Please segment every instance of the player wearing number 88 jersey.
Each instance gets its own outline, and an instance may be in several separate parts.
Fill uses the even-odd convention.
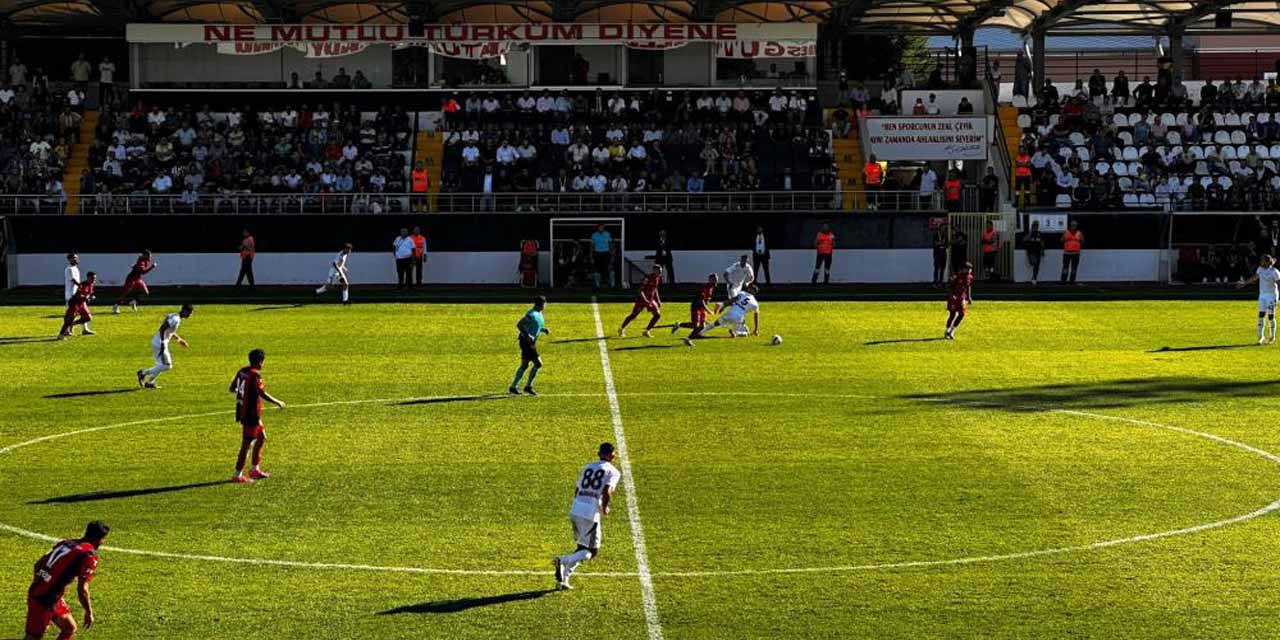
[[[1276,339],[1276,332],[1275,309],[1280,288],[1280,271],[1276,268],[1274,260],[1271,255],[1264,255],[1260,257],[1259,266],[1256,270],[1255,274],[1246,281],[1240,282],[1236,287],[1241,288],[1256,281],[1259,285],[1258,312],[1257,326],[1258,344],[1274,343]],[[1271,337],[1267,340],[1265,330],[1267,324],[1270,328]],[[1264,319],[1268,323],[1264,326]]]
[[[618,469],[612,464],[615,454],[613,444],[605,442],[598,449],[598,460],[584,466],[578,476],[570,517],[577,547],[573,553],[554,559],[556,584],[558,589],[570,589],[570,579],[578,566],[598,555],[601,542],[601,517],[609,514],[610,502],[621,475]]]

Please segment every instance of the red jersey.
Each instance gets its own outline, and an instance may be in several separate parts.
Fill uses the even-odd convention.
[[[258,369],[246,366],[239,370],[232,383],[231,389],[236,395],[236,419],[243,427],[255,427],[260,424],[263,406],[262,399],[265,389],[262,378]]]
[[[152,261],[148,259],[139,258],[132,267],[126,279],[128,281],[139,280],[144,275],[152,270]]]
[[[971,299],[971,291],[974,280],[973,273],[967,273],[965,274],[957,273],[952,276],[949,286],[949,298],[961,301],[966,301]]]
[[[81,282],[78,286],[70,301],[71,304],[82,303],[87,303],[90,298],[94,296],[96,283],[88,282]]]
[[[652,273],[646,275],[640,284],[639,299],[658,302],[658,290],[662,280],[660,275]]]
[[[699,309],[706,308],[714,296],[716,285],[708,283],[703,285],[693,300],[691,306],[695,309]]]
[[[96,549],[91,543],[74,540],[63,540],[54,545],[52,549],[35,563],[33,571],[33,581],[28,591],[29,598],[47,607],[53,607],[62,597],[71,581],[78,579],[91,580],[99,561]]]

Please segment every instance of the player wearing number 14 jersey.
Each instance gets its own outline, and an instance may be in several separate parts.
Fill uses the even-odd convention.
[[[265,429],[261,420],[264,399],[282,409],[286,404],[267,393],[261,375],[261,369],[265,360],[265,352],[260,349],[254,349],[248,354],[249,366],[240,369],[233,380],[229,391],[236,394],[236,418],[242,429],[242,440],[232,481],[238,483],[250,483],[270,476],[260,468],[263,447],[265,443]],[[243,474],[248,452],[251,446],[253,450],[252,469],[248,478]]]
[[[580,565],[598,555],[601,541],[601,518],[609,513],[611,499],[621,476],[620,472],[612,463],[615,457],[614,446],[606,442],[599,445],[597,461],[585,465],[579,474],[573,503],[569,514],[577,546],[575,552],[554,559],[556,587],[563,590],[571,589],[570,578]]]
[[[40,640],[51,623],[59,629],[58,640],[70,640],[78,628],[63,597],[71,581],[78,581],[77,594],[84,611],[84,628],[89,629],[94,623],[93,607],[87,583],[93,578],[99,560],[97,550],[109,532],[109,526],[99,521],[94,521],[87,524],[84,536],[78,540],[62,540],[37,561],[33,569],[33,579],[28,591],[28,606],[24,640]]]

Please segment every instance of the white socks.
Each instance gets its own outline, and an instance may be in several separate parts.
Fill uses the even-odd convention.
[[[562,574],[563,581],[567,582],[578,566],[592,557],[591,551],[584,549],[580,549],[577,551],[561,558]]]
[[[326,292],[327,288],[325,285],[321,286],[314,291],[318,295],[322,294]]]
[[[1264,319],[1260,317],[1257,322],[1257,330],[1258,340],[1263,340],[1265,336],[1264,329]],[[1274,328],[1273,330],[1273,336],[1274,334]]]
[[[349,290],[344,288],[341,293],[341,298],[343,302],[348,302],[349,300]]]

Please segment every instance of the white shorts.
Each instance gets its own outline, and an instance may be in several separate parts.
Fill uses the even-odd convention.
[[[327,283],[330,285],[338,285],[342,284],[343,280],[341,273],[334,269],[330,269],[328,276]]]
[[[1258,304],[1259,313],[1265,313],[1268,315],[1274,315],[1277,302],[1276,298],[1267,296],[1269,297],[1259,297]]]
[[[583,518],[571,515],[570,518],[574,534],[575,541],[578,546],[594,550],[600,547],[602,537],[601,530],[601,524],[597,519],[589,518]]]
[[[152,342],[153,359],[156,366],[161,366],[172,367],[172,362],[171,353],[168,345],[162,342],[158,343]]]
[[[727,286],[728,296],[728,300],[732,301],[740,294],[743,289],[743,284],[730,284]]]

